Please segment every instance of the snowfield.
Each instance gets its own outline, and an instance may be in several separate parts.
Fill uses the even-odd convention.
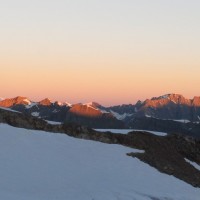
[[[56,125],[61,125],[62,123],[63,122],[58,122],[46,120],[45,121],[49,123],[47,124]]]
[[[102,132],[106,132],[108,131],[114,133],[128,134],[129,132],[136,131],[142,132],[143,131],[151,133],[158,136],[166,136],[167,134],[168,133],[154,131],[144,130],[130,129],[94,129],[97,131]]]
[[[142,152],[137,150],[117,145],[104,144],[99,142],[90,141],[73,138],[63,134],[48,133],[40,131],[29,130],[12,127],[4,124],[0,124],[0,199],[5,200],[199,200],[200,196],[200,189],[192,186],[171,176],[159,172],[155,169],[135,158],[126,156],[126,153],[133,152]]]

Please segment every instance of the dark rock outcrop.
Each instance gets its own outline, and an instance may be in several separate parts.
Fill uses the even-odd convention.
[[[130,156],[136,157],[142,161],[154,167],[160,171],[160,172],[175,176],[176,177],[187,182],[196,187],[200,187],[200,171],[195,168],[184,159],[186,158],[200,164],[200,141],[191,138],[185,137],[178,135],[169,135],[165,137],[161,137],[153,135],[146,133],[141,134],[139,133],[130,133],[134,141],[134,145],[141,148],[145,149],[145,154],[131,153],[127,154]]]

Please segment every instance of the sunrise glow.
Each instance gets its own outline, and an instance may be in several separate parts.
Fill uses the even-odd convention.
[[[99,1],[95,0],[83,1],[79,0],[75,1],[41,1],[9,0],[3,2],[0,7],[1,23],[0,51],[1,55],[0,64],[0,76],[1,97],[26,96],[34,100],[40,100],[47,96],[53,100],[66,101],[72,103],[96,101],[105,105],[113,105],[125,103],[134,103],[140,99],[144,99],[169,93],[178,93],[190,98],[199,95],[200,75],[200,42],[199,38],[200,32],[199,22],[200,18],[200,2],[196,0],[190,1],[160,1],[156,0],[132,1],[105,0]]]

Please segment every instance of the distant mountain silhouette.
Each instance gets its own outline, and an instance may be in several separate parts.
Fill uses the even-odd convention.
[[[144,101],[139,101],[135,104],[125,104],[116,106],[106,107],[98,103],[94,102],[84,104],[82,103],[76,104],[62,103],[57,101],[53,103],[50,99],[46,98],[38,102],[34,102],[25,97],[18,97],[7,99],[0,99],[0,106],[8,108],[34,116],[40,118],[51,121],[62,122],[73,122],[95,128],[131,128],[135,127],[135,119],[148,118],[153,118],[159,120],[175,120],[181,122],[185,122],[199,123],[200,119],[200,97],[195,97],[192,99],[188,99],[179,94],[168,94],[163,96],[155,97],[151,98]]]

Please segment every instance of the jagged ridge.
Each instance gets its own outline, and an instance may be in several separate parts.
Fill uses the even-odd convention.
[[[47,98],[43,100],[38,102],[34,102],[25,97],[18,97],[9,99],[5,99],[0,101],[0,106],[9,108],[28,114],[42,118],[47,120],[63,122],[67,120],[68,121],[79,123],[85,125],[96,128],[132,128],[134,119],[142,117],[151,117],[160,119],[181,120],[188,120],[192,122],[200,122],[200,97],[194,97],[193,99],[189,99],[185,98],[181,95],[177,94],[168,94],[159,97],[155,97],[148,99],[143,102],[139,101],[135,104],[124,104],[119,106],[105,107],[95,102],[84,104],[76,104],[62,103],[57,101],[53,102]]]

